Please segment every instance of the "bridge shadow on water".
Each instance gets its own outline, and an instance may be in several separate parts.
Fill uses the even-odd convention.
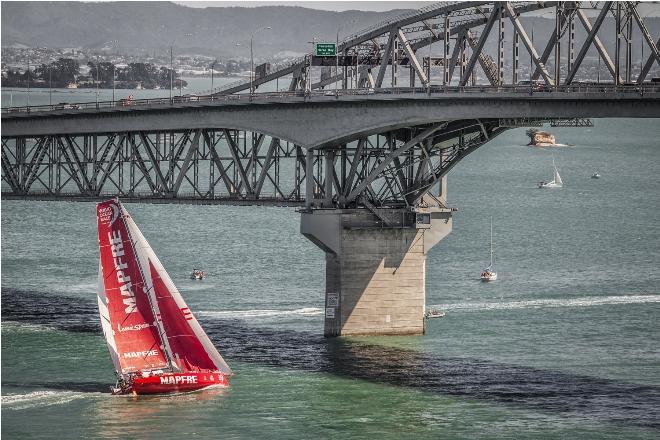
[[[660,387],[630,384],[622,381],[514,365],[473,358],[455,358],[342,338],[328,340],[318,333],[249,326],[245,321],[225,319],[219,320],[201,319],[202,324],[228,361],[237,361],[293,370],[328,373],[343,377],[434,393],[508,405],[514,408],[555,413],[563,416],[585,418],[618,424],[660,429]],[[95,302],[31,291],[2,289],[2,320],[43,325],[65,331],[101,333]],[[18,384],[2,382],[6,386],[39,387],[95,392],[108,390],[107,384],[91,383],[66,384],[42,383]]]

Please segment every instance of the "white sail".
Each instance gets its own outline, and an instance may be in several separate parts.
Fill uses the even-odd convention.
[[[563,183],[556,166],[554,168],[554,183],[561,186]]]
[[[116,345],[107,303],[108,303],[105,293],[105,289],[103,281],[103,273],[101,263],[99,260],[98,286],[97,293],[97,298],[101,323],[113,364],[116,372],[121,372],[122,368],[119,359],[118,351]]]

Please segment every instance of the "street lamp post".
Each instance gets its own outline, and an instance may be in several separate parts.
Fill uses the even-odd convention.
[[[312,37],[312,41],[308,41],[308,43],[312,44],[312,51],[309,58],[309,66],[307,70],[305,85],[305,88],[307,92],[311,93],[311,75],[312,63],[315,51],[314,49],[317,41],[317,37]]]
[[[252,95],[254,92],[253,84],[254,82],[253,76],[255,76],[254,68],[253,45],[253,39],[254,35],[261,31],[265,30],[269,30],[273,28],[271,26],[267,26],[267,27],[262,28],[255,31],[251,34],[250,43],[251,68],[250,77],[250,94]]]
[[[99,57],[97,54],[96,73],[96,106],[98,109],[99,101]]]
[[[272,29],[271,25],[266,27],[260,28],[252,32],[250,38],[250,61],[251,59],[250,68],[250,79],[249,83],[250,91],[250,97],[254,91],[254,81],[253,77],[254,73],[254,64],[253,45],[253,41],[254,35],[262,31]],[[240,41],[235,44],[237,46],[241,46]]]
[[[52,106],[52,66],[49,66],[49,105]]]
[[[336,94],[338,94],[338,76],[339,58],[338,60],[339,54],[339,36],[341,29],[345,26],[350,26],[357,22],[355,18],[346,23],[341,23],[338,27],[336,37],[336,49],[335,47],[336,55],[335,88]],[[342,90],[343,88],[343,82],[346,81],[346,75],[342,75]],[[343,63],[345,66],[345,58]],[[346,73],[346,70],[343,71]]]
[[[335,83],[335,95],[338,95],[338,79],[339,55],[339,29],[338,27],[336,38],[335,54],[336,58],[335,79],[334,77]]]
[[[213,92],[214,86],[214,71],[217,60],[214,60],[211,65],[211,89]]]
[[[254,68],[253,47],[253,37],[254,35],[252,33],[250,40],[250,55],[251,59],[250,80],[250,94],[251,96],[254,92],[253,86],[254,78],[253,80],[254,72]]]
[[[30,94],[30,60],[28,56],[27,69],[27,107],[29,107],[30,103],[29,104]]]
[[[113,89],[112,100],[114,104],[115,98],[115,90],[116,84],[115,86],[116,80],[116,67],[113,63]]]
[[[176,42],[177,38],[176,36],[172,41],[170,45],[170,95],[170,102],[172,102],[173,84],[173,77],[174,73],[173,66],[173,46]],[[180,97],[182,93],[182,84],[179,78],[179,85]],[[186,33],[181,36],[186,37],[192,37],[193,33]]]

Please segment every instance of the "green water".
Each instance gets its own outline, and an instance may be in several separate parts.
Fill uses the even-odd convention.
[[[292,208],[128,204],[129,210],[193,310],[236,373],[228,390],[136,399],[110,396],[106,391],[113,382],[112,366],[100,331],[95,306],[97,255],[95,210],[93,203],[2,201],[2,432],[5,438],[380,438],[385,439],[416,438],[656,438],[660,436],[660,274],[658,267],[660,243],[660,120],[598,120],[592,129],[552,129],[558,141],[575,146],[556,149],[527,148],[524,128],[509,131],[468,157],[449,173],[449,204],[457,208],[453,232],[429,253],[427,264],[427,303],[447,311],[447,317],[429,321],[424,337],[323,339],[324,255],[299,233],[299,215]],[[498,282],[483,285],[477,276],[488,259],[490,215],[493,219]],[[552,176],[552,153],[565,183],[561,190],[538,190],[534,183]],[[211,275],[200,283],[186,278],[192,267],[203,267]],[[598,170],[602,179],[589,179]]]

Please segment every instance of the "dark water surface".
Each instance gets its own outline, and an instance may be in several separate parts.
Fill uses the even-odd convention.
[[[298,215],[293,209],[215,206],[126,205],[206,330],[237,374],[228,390],[136,399],[110,396],[106,391],[113,381],[112,366],[100,330],[95,302],[97,255],[95,212],[93,203],[2,201],[2,434],[7,438],[495,438],[658,438],[660,434],[660,274],[657,269],[660,245],[660,120],[597,120],[593,129],[553,129],[558,141],[576,146],[550,150],[526,148],[524,130],[511,130],[467,158],[449,174],[449,203],[457,208],[453,232],[429,253],[427,264],[427,302],[448,312],[446,317],[428,322],[427,333],[421,337],[323,339],[323,315],[324,255],[298,233]],[[479,270],[488,257],[489,217],[493,215],[498,282],[484,285],[478,281]],[[537,190],[533,183],[551,176],[552,152],[566,186],[559,190]],[[199,265],[211,274],[202,283],[187,279],[188,271]],[[588,177],[596,170],[603,176],[596,181]]]

